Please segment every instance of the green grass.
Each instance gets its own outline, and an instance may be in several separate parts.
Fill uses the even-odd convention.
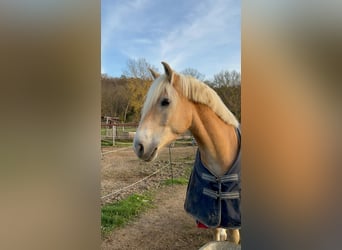
[[[102,140],[101,141],[101,146],[113,146],[113,145],[112,141]]]
[[[143,212],[148,208],[152,207],[152,198],[153,198],[151,193],[145,193],[143,194],[134,194],[121,201],[110,204],[104,205],[101,209],[101,228],[102,234],[106,234],[116,228],[123,226]]]
[[[123,141],[116,141],[114,146],[117,147],[131,147],[133,144],[132,140],[130,141],[125,141],[121,140]],[[113,146],[113,144],[111,140],[101,140],[101,146],[105,147],[112,146]]]
[[[134,127],[126,127],[123,129],[122,127],[118,127],[118,130],[128,132],[136,132],[136,129],[138,128]]]
[[[115,146],[122,147],[129,147],[133,146],[133,144],[132,140],[130,141],[116,141]]]
[[[173,179],[168,179],[163,182],[163,184],[167,186],[172,185],[172,183],[174,184],[183,185],[187,185],[188,183],[188,179],[187,179],[183,177],[178,177],[180,178],[175,178],[172,180]]]

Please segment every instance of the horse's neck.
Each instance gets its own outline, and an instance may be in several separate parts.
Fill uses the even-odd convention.
[[[194,104],[193,117],[192,123],[190,130],[196,139],[201,155],[201,159],[204,165],[214,174],[218,176],[222,176],[228,171],[234,160],[238,149],[238,140],[236,135],[234,126],[224,123],[211,109],[204,105],[200,104]]]

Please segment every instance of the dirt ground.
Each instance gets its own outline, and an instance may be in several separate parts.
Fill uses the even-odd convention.
[[[213,231],[211,230],[197,228],[194,219],[184,211],[183,207],[184,203],[186,189],[186,185],[177,185],[169,186],[161,185],[161,181],[171,177],[171,168],[169,164],[169,153],[168,148],[162,150],[156,162],[146,163],[138,160],[131,148],[124,148],[118,149],[108,148],[102,150],[103,155],[102,162],[102,168],[101,195],[104,196],[112,193],[121,188],[129,185],[149,175],[158,169],[167,166],[156,175],[136,185],[131,188],[118,193],[103,200],[103,203],[122,199],[132,193],[137,193],[152,189],[156,191],[154,203],[154,208],[150,209],[123,228],[116,229],[110,234],[103,238],[101,249],[176,249],[185,250],[198,249],[213,239]],[[196,148],[190,146],[186,147],[176,147],[171,149],[172,172],[175,178],[180,176],[184,177],[188,175],[193,162]]]

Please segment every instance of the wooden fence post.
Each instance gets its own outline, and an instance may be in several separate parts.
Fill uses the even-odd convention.
[[[112,128],[112,135],[113,147],[115,144],[116,130],[116,126],[113,125]]]

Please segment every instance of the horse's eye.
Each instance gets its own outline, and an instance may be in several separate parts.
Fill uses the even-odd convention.
[[[168,106],[170,104],[170,100],[168,98],[164,98],[161,102],[161,106]]]

